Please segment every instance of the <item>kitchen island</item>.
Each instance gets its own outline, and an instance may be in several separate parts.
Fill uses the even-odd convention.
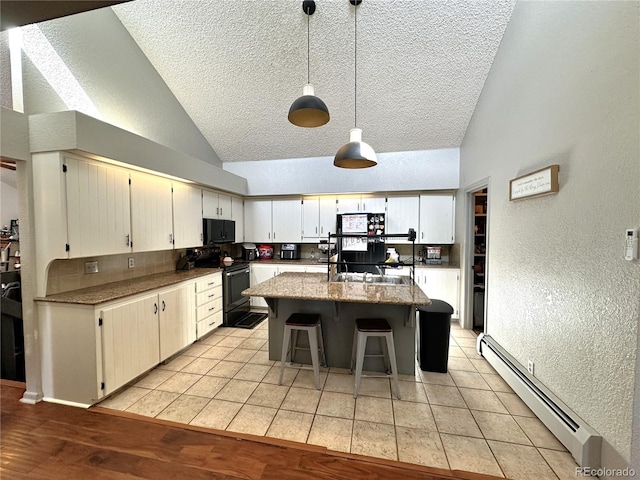
[[[355,324],[355,319],[363,317],[382,317],[387,319],[393,330],[398,369],[401,374],[413,375],[415,371],[416,350],[415,345],[416,307],[432,303],[418,286],[380,283],[348,282],[329,282],[325,273],[284,273],[243,291],[242,295],[264,297],[269,307],[269,359],[280,360],[285,321],[293,312],[320,313],[328,367],[349,368]],[[365,370],[382,370],[382,359],[368,357],[365,361]],[[303,362],[310,363],[308,352],[297,352]],[[370,341],[371,349],[378,348],[377,342]]]

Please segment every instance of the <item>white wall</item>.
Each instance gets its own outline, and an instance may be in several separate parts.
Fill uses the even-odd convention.
[[[233,162],[224,164],[223,169],[247,179],[249,195],[309,194],[359,192],[379,192],[409,190],[443,190],[459,188],[459,150],[455,148],[447,149],[403,152],[381,153],[377,154],[379,164],[374,167],[365,169],[344,169],[333,166],[333,157],[296,158],[253,162]]]
[[[1,167],[0,172],[0,226],[10,226],[11,219],[18,219],[18,194],[16,182],[16,172]]]
[[[461,148],[461,189],[490,176],[487,332],[523,364],[534,359],[536,377],[603,436],[602,466],[611,468],[629,465],[639,328],[640,265],[623,260],[624,230],[640,226],[639,2],[521,2],[517,4]],[[560,193],[516,202],[508,202],[509,179],[557,162],[560,166]]]

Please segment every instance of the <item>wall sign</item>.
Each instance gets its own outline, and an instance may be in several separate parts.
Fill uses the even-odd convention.
[[[510,181],[510,201],[555,193],[559,191],[558,175],[559,169],[559,165],[553,165],[514,179]]]

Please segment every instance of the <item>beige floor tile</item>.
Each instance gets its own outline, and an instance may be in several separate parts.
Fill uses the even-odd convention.
[[[209,376],[203,376],[203,377],[186,390],[184,394],[205,397],[211,399],[229,382],[228,378]]]
[[[259,383],[242,380],[231,379],[215,396],[216,399],[225,400],[242,403],[246,402],[258,385]]]
[[[162,363],[156,368],[164,370],[179,371],[194,360],[197,358],[193,356],[181,355],[170,360],[166,363]]]
[[[224,360],[221,360],[206,374],[210,376],[215,376],[228,378],[232,378],[243,368],[245,364],[241,362],[232,362]]]
[[[465,357],[449,357],[448,362],[448,369],[453,370],[464,371],[477,372],[476,368],[473,365],[470,360]]]
[[[378,398],[374,397],[360,396],[356,399],[355,415],[354,419],[358,420],[371,421],[394,425],[394,420],[393,405],[391,399]]]
[[[192,425],[221,430],[225,430],[236,415],[243,405],[242,403],[232,402],[222,400],[212,399],[190,423]]]
[[[455,340],[458,346],[463,347],[468,347],[475,348],[478,341],[474,338],[470,338],[464,337],[462,338],[456,338]]]
[[[164,409],[156,418],[182,423],[188,423],[208,404],[209,400],[208,398],[188,395],[181,395]]]
[[[201,357],[222,360],[234,350],[233,348],[215,345],[199,356]]]
[[[197,357],[198,357],[207,351],[208,351],[211,346],[206,344],[196,343],[192,345],[183,353],[186,355]]]
[[[575,480],[577,476],[576,473],[578,466],[569,452],[563,451],[551,450],[540,448],[538,450],[560,480]]]
[[[246,403],[249,404],[274,408],[280,408],[280,407],[288,392],[290,387],[264,383],[260,383],[253,392]]]
[[[466,388],[458,388],[467,405],[472,410],[479,410],[491,412],[508,414],[509,413],[497,396],[493,391],[487,390],[482,390]]]
[[[329,373],[334,374],[351,375],[351,371],[347,368],[331,367],[329,369]]]
[[[310,444],[322,446],[331,450],[343,452],[350,452],[351,444],[353,426],[354,420],[332,417],[327,417],[316,414],[307,441]]]
[[[458,329],[452,328],[451,331],[451,336],[452,336],[457,340],[461,338],[470,338],[474,340],[474,342],[477,338],[477,336],[473,331],[466,329],[461,329],[463,328]]]
[[[416,382],[421,383],[422,379],[418,369],[417,366],[415,372],[413,375],[405,374],[398,374],[398,377],[399,381],[410,382]]]
[[[328,376],[324,386],[324,390],[334,392],[349,394],[353,394],[354,390],[354,385],[355,379],[354,375],[346,375],[333,373],[329,372]]]
[[[251,337],[253,333],[253,330],[251,329],[235,328],[231,327],[230,329],[229,327],[229,336],[233,336],[237,337],[246,338]]]
[[[267,339],[251,338],[247,338],[237,347],[239,348],[251,350],[258,350],[267,343]]]
[[[479,357],[480,358],[474,358],[468,359],[477,371],[483,374],[495,374],[497,373],[489,363],[483,358]]]
[[[437,428],[440,433],[445,433],[464,436],[482,438],[482,435],[473,417],[468,409],[464,409],[444,406],[432,405],[431,408]]]
[[[202,375],[187,373],[178,372],[172,376],[158,386],[155,390],[169,391],[167,392],[183,393],[200,379]]]
[[[535,415],[519,397],[515,393],[495,392],[498,397],[503,404],[511,415],[518,416],[535,417]]]
[[[314,374],[315,373],[311,370],[300,369],[300,370],[293,383],[292,386],[298,388],[317,389],[317,386]],[[320,388],[322,389],[329,373],[321,371],[319,372],[320,384]]]
[[[245,341],[245,338],[241,337],[233,336],[229,335],[218,343],[217,346],[222,347],[226,347],[235,348]]]
[[[480,373],[476,372],[465,371],[455,370],[450,369],[449,372],[454,381],[456,386],[461,387],[479,389],[490,390],[489,385],[485,381]]]
[[[450,469],[439,434],[434,431],[429,431],[404,427],[396,426],[396,430],[398,454],[399,461],[416,464],[445,469]]]
[[[292,387],[289,390],[285,398],[280,407],[282,409],[306,413],[315,413],[322,393],[321,391],[303,388]]]
[[[229,425],[226,430],[241,433],[264,436],[268,429],[277,412],[277,409],[252,405],[244,405]]]
[[[146,388],[140,388],[136,386],[132,386],[106,399],[99,403],[99,406],[122,411],[125,410],[147,394],[151,392],[151,390]]]
[[[321,396],[316,413],[319,415],[337,417],[349,419],[353,419],[355,410],[355,400],[352,395],[348,394],[324,391]]]
[[[391,398],[390,380],[387,378],[367,378],[363,377],[359,386],[358,395],[379,397],[382,398]]]
[[[154,417],[163,410],[181,394],[177,393],[164,391],[153,390],[125,410],[128,412],[150,417]]]
[[[204,375],[214,367],[220,360],[205,358],[196,358],[195,360],[186,366],[180,371],[183,373],[190,373]]]
[[[153,389],[165,381],[176,373],[175,371],[171,370],[165,370],[156,368],[143,378],[136,382],[135,386],[143,388]]]
[[[519,445],[514,444],[488,440],[489,445],[500,466],[507,477],[514,480],[557,480],[556,476],[535,447]]]
[[[514,393],[510,386],[507,384],[501,376],[497,374],[493,374],[481,373],[482,377],[487,383],[490,386],[491,390],[496,391],[510,393]]]
[[[267,374],[262,380],[263,384],[264,383],[278,384],[281,369],[278,363],[271,367],[271,368]],[[285,368],[283,376],[282,385],[291,386],[299,372],[299,369],[293,368]]]
[[[266,365],[250,364],[245,364],[234,376],[233,378],[242,380],[246,380],[251,381],[260,382],[268,372],[271,367]]]
[[[386,459],[397,460],[397,448],[395,430],[393,425],[354,420],[353,431],[351,446],[351,453]]]
[[[394,418],[396,426],[400,426],[432,431],[437,431],[436,425],[429,404],[400,401],[394,399],[393,402]]]
[[[466,356],[462,350],[461,349],[461,348],[455,345],[450,345],[449,348],[449,357],[457,357],[466,358]]]
[[[448,459],[451,470],[460,470],[496,476],[499,477],[504,477],[503,473],[486,441],[480,438],[475,438],[441,433],[440,437]]]
[[[424,384],[426,392],[430,404],[435,405],[441,405],[462,408],[468,408],[458,388],[454,386]]]
[[[469,359],[471,359],[482,358],[480,354],[478,353],[475,345],[470,347],[465,346],[461,346],[460,348]]]
[[[535,447],[555,450],[566,451],[566,449],[563,445],[547,428],[538,418],[532,417],[513,416],[514,419],[519,425],[531,441]]]
[[[257,352],[254,350],[250,350],[246,349],[236,348],[224,358],[227,361],[240,362],[245,363],[249,361],[253,356]]]
[[[306,442],[314,418],[313,414],[298,412],[283,410],[279,410],[272,422],[266,434],[267,437],[278,438],[302,443]]]
[[[428,403],[427,396],[425,390],[424,384],[420,382],[413,382],[399,381],[401,395],[402,401],[407,401],[421,403]]]
[[[256,364],[272,366],[276,363],[269,359],[269,355],[268,351],[264,351],[258,350],[251,359],[247,362],[251,364]]]
[[[218,328],[210,335],[212,336],[221,337],[223,338],[227,336],[234,331],[233,330],[232,328]]]
[[[423,383],[428,384],[435,384],[452,386],[456,385],[449,373],[443,373],[423,371],[421,369],[419,372],[422,379]]]
[[[217,345],[224,337],[225,336],[215,335],[209,335],[200,339],[199,338],[199,343],[211,346]]]
[[[524,445],[532,445],[529,439],[516,422],[511,415],[482,411],[472,410],[471,412],[475,419],[485,439],[516,443]]]
[[[263,339],[267,340],[268,338],[268,330],[255,330],[250,337],[250,338],[255,339]]]

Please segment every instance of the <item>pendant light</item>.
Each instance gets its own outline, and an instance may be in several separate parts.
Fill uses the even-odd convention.
[[[309,56],[309,18],[316,10],[315,1],[311,0],[304,0],[301,7],[307,16],[307,31],[308,35],[307,42],[308,49],[307,54],[307,83],[303,89],[303,95],[294,101],[289,110],[288,119],[292,124],[302,127],[316,127],[324,125],[329,121],[330,117],[328,109],[324,102],[314,94],[314,89],[309,80],[310,75]]]
[[[334,166],[351,169],[372,167],[378,164],[375,152],[371,146],[362,141],[362,130],[357,127],[357,9],[362,0],[349,0],[355,9],[354,16],[354,127],[350,131],[350,141],[339,149],[334,158]]]

